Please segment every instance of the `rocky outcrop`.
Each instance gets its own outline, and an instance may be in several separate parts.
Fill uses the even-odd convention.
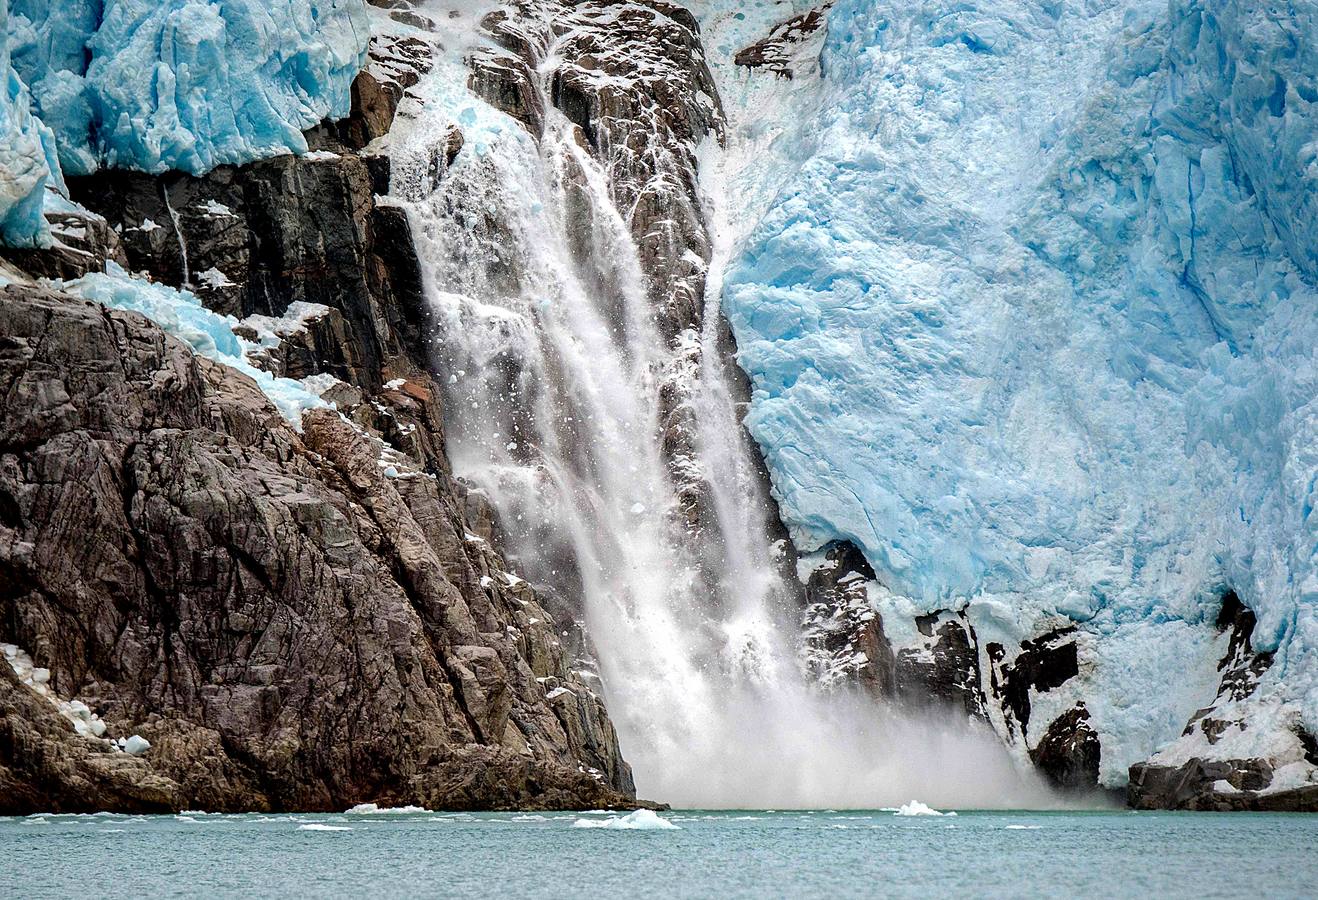
[[[1269,724],[1250,720],[1241,705],[1256,691],[1260,678],[1273,663],[1272,654],[1253,650],[1251,639],[1256,622],[1255,614],[1241,603],[1235,592],[1227,591],[1216,625],[1229,633],[1228,647],[1218,666],[1221,677],[1217,697],[1211,705],[1195,712],[1186,726],[1181,739],[1148,760],[1131,766],[1127,801],[1135,808],[1154,809],[1293,811],[1318,811],[1318,788],[1312,776],[1318,760],[1314,738],[1296,720],[1285,740],[1256,743],[1250,730],[1260,731]]]
[[[1084,703],[1080,703],[1050,723],[1037,743],[1029,752],[1030,760],[1055,788],[1068,793],[1085,793],[1094,791],[1098,785],[1101,756],[1101,741],[1089,723],[1090,715]]]
[[[985,701],[980,686],[980,668],[975,635],[960,615],[942,612],[916,618],[917,646],[896,648],[885,632],[883,619],[874,609],[868,592],[874,584],[874,572],[860,552],[850,543],[839,543],[825,551],[825,562],[813,570],[806,586],[807,605],[803,621],[807,664],[826,685],[855,682],[881,701],[897,701],[909,708],[944,707],[973,718],[984,718]]]
[[[142,735],[152,749],[132,758],[97,736],[81,736],[59,710],[8,673],[0,673],[0,806],[5,811],[123,809],[334,809],[369,800],[458,808],[567,807],[629,804],[632,787],[601,701],[565,664],[550,618],[487,542],[466,530],[461,489],[438,473],[411,471],[391,479],[381,467],[378,439],[327,410],[306,415],[301,435],[288,427],[253,383],[235,371],[202,359],[143,319],[45,290],[10,286],[0,299],[0,624],[6,637],[48,670],[55,695],[84,701],[108,726],[107,737]]]
[[[1221,760],[1195,758],[1178,767],[1142,764],[1132,767],[1127,797],[1129,805],[1138,809],[1167,809],[1221,811],[1318,812],[1318,786],[1310,785],[1271,791],[1267,790],[1274,778],[1274,767],[1264,758]]]
[[[875,608],[873,593],[882,590],[863,554],[850,543],[839,543],[826,549],[823,562],[813,568],[806,587],[807,605],[803,620],[807,666],[826,685],[856,685],[878,699],[916,710],[933,708],[943,713],[989,723],[1057,788],[1070,793],[1097,792],[1101,746],[1083,701],[1050,721],[1031,723],[1031,698],[1063,687],[1079,674],[1078,651],[1073,628],[1060,628],[1010,650],[997,642],[982,643],[964,613],[942,610],[887,625]],[[894,626],[910,636],[899,642],[893,641]]]
[[[335,809],[366,801],[458,808],[598,807],[635,804],[631,777],[597,688],[571,666],[551,616],[498,552],[494,511],[452,476],[443,443],[441,391],[431,371],[431,331],[407,217],[377,198],[390,190],[390,161],[371,146],[388,131],[407,91],[428,68],[433,43],[384,35],[353,89],[353,115],[307,133],[312,154],[214,170],[200,177],[112,172],[70,185],[88,211],[51,252],[6,251],[8,260],[33,276],[76,277],[114,260],[159,282],[191,287],[208,307],[243,320],[235,330],[249,338],[275,335],[252,360],[280,376],[334,378],[324,395],[338,410],[308,413],[294,431],[246,376],[200,357],[135,314],[112,312],[26,281],[0,294],[0,638],[49,673],[49,697],[0,663],[0,810]],[[455,132],[433,148],[432,180],[462,147]],[[87,733],[67,712],[84,704],[106,733]],[[145,737],[151,749],[134,756],[107,738]]]
[[[795,75],[796,56],[801,45],[808,43],[825,28],[827,13],[834,3],[830,0],[814,8],[776,24],[766,36],[737,52],[734,58],[734,65],[752,70],[760,68],[772,73],[777,77],[792,80]]]

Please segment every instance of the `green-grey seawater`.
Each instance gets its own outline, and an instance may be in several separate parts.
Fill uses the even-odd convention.
[[[76,896],[225,897],[683,897],[1038,896],[1313,897],[1318,891],[1318,815],[1099,812],[964,812],[954,816],[900,816],[891,811],[678,811],[661,816],[670,825],[601,814],[524,814],[405,813],[324,815],[42,816],[0,819],[0,897],[37,898]]]

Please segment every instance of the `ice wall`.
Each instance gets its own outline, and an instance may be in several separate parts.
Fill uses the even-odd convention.
[[[8,43],[3,40],[8,24],[7,0],[0,0],[0,240],[16,246],[45,245],[49,240],[49,229],[42,212],[48,185],[59,184],[59,171],[54,159],[55,145],[53,136],[31,112],[31,95],[26,85],[12,66]]]
[[[302,131],[327,117],[343,117],[350,109],[350,85],[363,64],[370,31],[363,0],[74,0],[14,0],[8,33],[17,69],[35,90],[39,114],[57,133],[62,164],[69,173],[87,174],[101,164],[159,172],[176,169],[198,174],[224,163],[239,164],[281,153],[306,151]]]
[[[1076,620],[1095,638],[1104,703],[1092,713],[1104,741],[1104,780],[1117,784],[1127,765],[1172,739],[1215,682],[1198,664],[1222,590],[1232,586],[1259,615],[1255,644],[1278,652],[1262,692],[1318,728],[1318,620],[1315,609],[1313,490],[1318,478],[1316,224],[1316,3],[1305,0],[1274,9],[1232,0],[1092,4],[1001,0],[976,3],[839,0],[830,14],[821,86],[804,139],[776,147],[784,188],[744,242],[729,274],[724,298],[755,393],[748,424],[765,453],[788,526],[803,550],[847,538],[864,551],[904,612],[966,607],[983,638],[1019,638],[1056,621]]]

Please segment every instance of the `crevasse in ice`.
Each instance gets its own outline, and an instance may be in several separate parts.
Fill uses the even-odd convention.
[[[965,606],[983,638],[1028,636],[1049,623],[1076,621],[1096,640],[1098,699],[1090,708],[1104,742],[1103,779],[1119,784],[1126,766],[1173,739],[1216,682],[1207,628],[1229,586],[1259,615],[1254,646],[1278,653],[1260,696],[1302,713],[1309,730],[1318,729],[1318,522],[1313,511],[1318,480],[1318,79],[1318,3],[1297,0],[1278,10],[1244,0],[1130,0],[1101,4],[992,0],[976,3],[839,0],[829,15],[820,96],[801,140],[780,142],[775,160],[782,189],[743,243],[728,274],[724,302],[755,390],[748,425],[765,453],[788,526],[803,549],[846,538],[862,548],[896,603],[916,611]]]
[[[87,174],[101,163],[156,173],[175,169],[198,174],[224,163],[239,164],[281,153],[306,151],[302,131],[326,117],[341,117],[349,111],[351,82],[363,64],[370,31],[363,0],[11,0],[8,36],[17,72],[35,90],[38,114],[56,131],[62,164],[69,174]]]

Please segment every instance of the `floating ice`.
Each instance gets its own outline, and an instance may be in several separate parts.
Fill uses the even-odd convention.
[[[680,827],[659,816],[651,810],[639,809],[625,816],[616,816],[601,820],[577,819],[573,824],[572,828],[624,830],[680,830]]]
[[[914,800],[909,803],[903,805],[897,809],[894,815],[907,817],[914,816],[955,816],[956,812],[942,812],[932,808],[919,801]]]
[[[411,805],[396,807],[382,807],[375,803],[366,803],[357,805],[344,812],[348,815],[386,815],[391,814],[404,815],[430,812],[422,807]]]

